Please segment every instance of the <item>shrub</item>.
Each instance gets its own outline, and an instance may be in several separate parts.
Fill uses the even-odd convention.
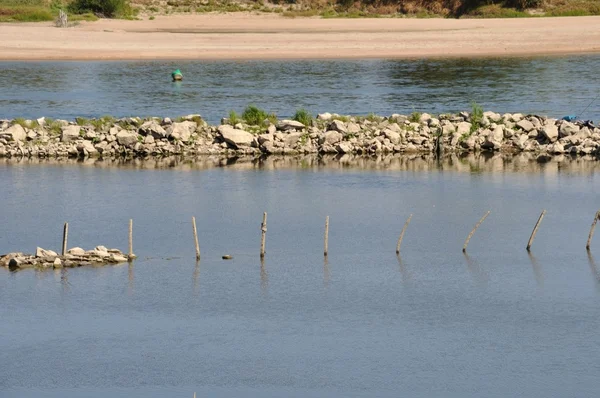
[[[266,119],[270,116],[263,110],[253,105],[248,105],[242,114],[242,117],[247,124],[252,125],[262,125]]]
[[[410,122],[419,123],[421,118],[422,114],[419,112],[413,111],[409,117],[409,120]]]
[[[233,110],[232,109],[229,113],[229,124],[234,125],[240,122],[240,119],[237,113]]]
[[[293,120],[295,120],[305,125],[305,126],[309,126],[312,125],[312,120],[313,118],[311,114],[306,110],[302,108],[298,110],[297,110],[293,117]]]
[[[71,13],[81,14],[90,12],[96,14],[98,14],[108,18],[113,18],[119,16],[127,16],[131,14],[132,10],[128,0],[74,0],[69,4],[68,9]]]

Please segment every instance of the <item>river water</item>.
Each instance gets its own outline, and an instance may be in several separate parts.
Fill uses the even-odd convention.
[[[198,397],[508,397],[595,397],[600,386],[600,253],[600,242],[592,242],[591,256],[584,249],[590,225],[598,206],[600,179],[597,161],[560,158],[544,163],[531,158],[471,157],[436,162],[430,158],[398,157],[355,160],[344,158],[232,162],[192,164],[179,160],[161,165],[139,161],[119,166],[110,162],[2,162],[0,251],[34,251],[36,246],[59,250],[63,222],[69,221],[69,246],[126,248],[128,218],[134,219],[134,250],[139,257],[133,264],[43,271],[0,269],[0,397],[192,397],[195,391]],[[268,211],[267,254],[263,264],[258,257],[262,211]],[[466,256],[460,251],[467,233],[487,210],[493,211],[471,239]],[[548,210],[529,255],[524,248],[542,208]],[[190,217],[196,216],[201,248],[201,262],[195,263]],[[408,215],[413,214],[398,259],[395,254],[396,240]],[[329,257],[323,260],[324,217],[330,216]],[[222,254],[232,254],[233,260],[221,261]]]
[[[121,116],[178,116],[198,112],[211,123],[216,123],[233,109],[240,114],[246,106],[252,103],[282,117],[292,116],[302,106],[313,113],[328,112],[365,115],[371,112],[384,115],[417,111],[435,113],[469,110],[472,102],[479,103],[487,110],[541,114],[559,118],[568,115],[576,115],[585,120],[600,120],[600,101],[591,103],[600,93],[600,55],[589,56],[430,60],[298,61],[161,62],[0,62],[0,118],[37,118],[43,116],[55,118],[95,117],[104,115]],[[186,79],[180,83],[170,83],[170,72],[180,67]]]

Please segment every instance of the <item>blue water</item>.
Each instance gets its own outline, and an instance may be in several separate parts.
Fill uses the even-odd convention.
[[[600,56],[428,60],[299,61],[238,61],[216,62],[193,61],[169,62],[0,62],[0,118],[37,118],[43,116],[56,118],[95,117],[104,115],[123,116],[178,116],[197,112],[210,122],[216,123],[233,109],[240,114],[248,104],[254,104],[281,117],[291,116],[300,108],[306,108],[314,114],[324,112],[365,115],[372,112],[383,115],[416,111],[436,113],[470,110],[472,102],[477,102],[487,110],[541,114],[556,117],[576,115],[585,120],[600,120],[600,101],[592,102],[600,92]],[[170,72],[179,67],[186,78],[183,82],[171,83]]]
[[[600,179],[593,162],[532,164],[515,174],[508,159],[489,169],[482,158],[480,172],[461,172],[449,163],[416,170],[417,160],[383,170],[371,170],[369,161],[358,168],[301,164],[278,168],[228,167],[197,169],[182,167],[159,169],[104,167],[100,164],[32,164],[25,162],[0,164],[1,212],[0,252],[60,247],[63,221],[70,222],[69,246],[93,247],[98,244],[126,249],[128,218],[134,219],[134,250],[140,258],[130,265],[40,271],[0,269],[0,397],[192,397],[195,391],[198,397],[509,397],[595,397],[600,386],[600,340],[600,275],[596,259],[600,242],[593,241],[591,256],[584,251],[587,233],[598,204]],[[267,256],[262,264],[258,256],[262,211],[268,211]],[[488,209],[493,211],[471,239],[467,257],[460,251],[467,233]],[[524,247],[542,209],[548,210],[529,256]],[[396,239],[409,213],[414,215],[402,245],[401,259],[395,256]],[[190,220],[196,216],[202,256],[196,264]],[[329,257],[323,259],[323,228],[326,215],[330,216]],[[223,254],[234,255],[231,261],[220,260]]]

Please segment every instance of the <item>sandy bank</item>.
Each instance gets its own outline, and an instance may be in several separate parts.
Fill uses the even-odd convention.
[[[0,60],[87,60],[164,59],[324,59],[347,58],[397,58],[519,56],[553,54],[592,53],[600,52],[600,17],[584,17],[468,20],[445,19],[327,19],[305,18],[290,19],[275,15],[220,14],[216,15],[184,15],[159,17],[151,21],[102,20],[95,22],[85,22],[73,28],[59,29],[47,23],[31,24],[0,24]]]

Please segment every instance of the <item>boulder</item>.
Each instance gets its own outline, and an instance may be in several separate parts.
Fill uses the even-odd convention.
[[[552,122],[553,123],[545,124],[542,128],[542,133],[548,141],[553,142],[557,141],[559,134],[558,127]]]
[[[325,120],[326,121],[331,119],[332,118],[332,114],[327,112],[326,113],[320,114],[317,117],[317,119],[321,120]]]
[[[560,126],[559,129],[559,133],[560,137],[564,137],[572,135],[578,133],[580,130],[579,126],[567,121],[563,121]]]
[[[1,132],[0,133],[0,137],[8,141],[26,141],[26,133],[24,128],[20,124],[16,124]]]
[[[291,133],[286,135],[286,136],[283,140],[285,146],[288,147],[294,147],[302,135],[302,133]]]
[[[53,267],[56,268],[61,268],[63,267],[62,262],[60,258],[56,257],[53,262]]]
[[[277,122],[277,127],[276,125],[277,130],[283,131],[296,130],[301,130],[305,128],[306,127],[303,123],[293,120],[289,120],[285,119]]]
[[[331,131],[327,131],[323,136],[322,140],[322,144],[329,144],[331,145],[336,144],[342,140],[343,136],[340,132],[332,130]]]
[[[535,127],[533,123],[530,121],[526,119],[522,119],[515,125],[519,128],[528,133],[528,132],[532,131]]]
[[[174,139],[180,140],[184,142],[188,142],[191,136],[191,134],[195,132],[197,125],[194,121],[184,121],[177,123],[173,123],[167,128],[167,132],[168,136]]]
[[[98,152],[91,141],[83,140],[78,143],[76,147],[79,153],[84,155],[85,156],[97,154]]]
[[[463,134],[469,134],[471,129],[471,123],[465,122],[459,122],[456,128],[456,132],[462,135]]]
[[[389,139],[391,143],[395,145],[399,143],[401,139],[401,135],[397,132],[393,131],[390,129],[385,129],[383,132],[384,136]]]
[[[67,253],[72,255],[79,256],[85,255],[85,250],[79,247],[75,247],[68,250]]]
[[[353,148],[351,144],[347,142],[341,142],[343,143],[339,143],[336,147],[336,150],[340,153],[351,153]]]
[[[218,127],[218,132],[222,139],[229,144],[235,148],[246,147],[251,146],[254,141],[254,136],[250,133],[240,129],[236,129],[229,125],[222,125]]]
[[[116,138],[119,145],[124,145],[122,146],[130,147],[134,145],[138,142],[138,134],[136,133],[125,130],[121,130],[116,134]]]
[[[40,247],[37,247],[35,256],[38,257],[55,257],[59,255],[55,252],[51,250],[47,250]]]
[[[81,127],[79,126],[73,125],[69,125],[62,128],[60,139],[61,142],[71,142],[79,139]]]
[[[158,122],[154,120],[150,120],[143,123],[139,128],[139,133],[145,136],[148,135],[152,135],[156,139],[160,139],[167,138],[167,133],[164,129]]]
[[[337,120],[333,120],[328,126],[328,130],[331,130],[339,132],[345,135],[348,131],[346,126],[343,121]]]

